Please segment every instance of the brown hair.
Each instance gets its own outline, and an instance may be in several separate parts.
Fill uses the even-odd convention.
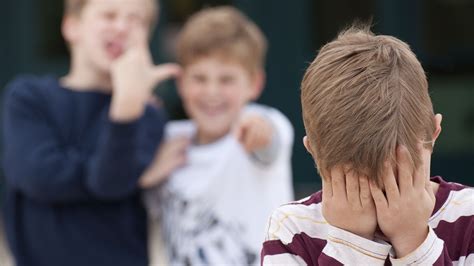
[[[206,8],[193,15],[186,23],[178,38],[177,51],[178,62],[185,66],[204,56],[218,55],[226,59],[236,60],[251,72],[263,68],[267,45],[265,37],[258,27],[249,19],[235,8],[226,6],[222,7]]]
[[[432,148],[432,137],[435,130],[434,113],[429,95],[426,77],[421,65],[407,44],[394,37],[382,35],[376,36],[366,27],[353,27],[340,33],[336,39],[322,47],[318,55],[308,68],[304,76],[301,87],[301,99],[304,124],[311,148],[311,152],[315,159],[319,171],[324,176],[325,172],[336,166],[349,166],[358,174],[368,175],[370,179],[379,181],[383,171],[383,164],[387,161],[396,164],[395,153],[397,145],[405,145],[410,153],[415,166],[420,166],[421,158],[416,145],[423,140],[426,147]]]
[[[86,5],[88,1],[89,0],[64,0],[64,15],[73,15],[77,16],[81,14],[82,11]],[[154,28],[157,22],[157,18],[158,6],[157,0],[149,0],[151,10],[150,11],[150,28]]]

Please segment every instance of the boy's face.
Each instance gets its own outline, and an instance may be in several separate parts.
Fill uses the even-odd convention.
[[[66,39],[69,42],[74,59],[82,66],[103,72],[108,73],[112,62],[121,55],[122,55],[133,40],[131,40],[132,32],[140,28],[146,32],[150,26],[151,13],[150,12],[150,1],[142,0],[88,0],[81,13],[76,16],[71,15],[66,18],[65,26],[63,26],[63,33]]]
[[[179,90],[185,109],[192,120],[194,120],[198,128],[198,137],[210,140],[215,140],[223,136],[229,132],[233,124],[239,117],[241,111],[246,103],[257,98],[261,90],[263,79],[263,73],[252,74],[240,64],[234,61],[228,60],[224,60],[217,56],[211,56],[198,59],[185,67],[182,78],[179,82]]]

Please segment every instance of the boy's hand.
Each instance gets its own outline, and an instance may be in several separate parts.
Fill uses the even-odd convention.
[[[112,119],[118,121],[128,121],[133,120],[141,116],[147,101],[151,96],[153,88],[159,83],[169,78],[179,75],[180,71],[180,67],[175,64],[164,64],[156,66],[153,64],[148,46],[147,34],[142,30],[137,30],[134,34],[130,46],[122,56],[113,62],[111,74],[113,89],[113,95],[110,114]]]
[[[334,167],[330,172],[330,177],[323,180],[322,211],[323,215],[327,222],[331,225],[373,241],[377,223],[376,213],[374,203],[370,194],[369,183],[367,176],[357,176],[351,171],[346,172],[340,167]]]
[[[158,149],[158,151],[153,161],[140,178],[139,181],[139,186],[142,188],[149,188],[153,186],[157,185],[166,179],[174,170],[183,165],[186,161],[186,149],[190,143],[189,139],[184,137],[180,137],[168,141],[162,144]]]
[[[237,139],[243,146],[247,152],[254,152],[258,150],[267,147],[271,143],[273,132],[273,128],[271,124],[266,120],[259,115],[253,114],[249,114],[243,117],[237,124],[234,130],[234,133]]]
[[[410,154],[405,146],[399,146],[397,149],[397,161],[398,185],[391,165],[387,164],[385,167],[385,173],[383,177],[383,181],[386,197],[381,189],[373,182],[370,183],[370,188],[376,207],[378,224],[381,230],[392,244],[398,257],[404,257],[421,245],[427,236],[428,232],[428,221],[434,207],[435,199],[430,183],[425,173],[423,164],[416,169],[411,165]]]

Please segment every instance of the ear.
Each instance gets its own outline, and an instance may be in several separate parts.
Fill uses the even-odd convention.
[[[70,45],[71,45],[75,42],[76,42],[78,34],[78,27],[79,21],[77,16],[71,15],[65,15],[62,20],[61,29],[62,35],[66,42]]]
[[[442,119],[442,115],[440,114],[436,114],[434,118],[435,122],[435,126],[436,128],[432,138],[433,140],[433,146],[435,142],[436,141],[440,134],[442,129],[441,125]]]
[[[311,148],[308,137],[306,136],[304,136],[303,139],[303,143],[307,151],[311,154],[312,154]]]
[[[250,98],[252,101],[257,100],[260,96],[262,92],[265,85],[266,75],[264,70],[263,69],[259,69],[259,70],[252,74],[252,89],[251,93]]]

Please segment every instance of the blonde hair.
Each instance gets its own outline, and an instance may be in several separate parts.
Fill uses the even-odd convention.
[[[414,166],[420,166],[421,158],[417,146],[423,140],[427,148],[432,148],[432,138],[435,128],[433,108],[429,95],[426,77],[421,65],[407,44],[394,37],[382,35],[376,36],[367,28],[353,27],[340,33],[336,39],[323,46],[316,58],[307,69],[301,85],[301,100],[304,124],[314,158],[319,171],[322,175],[335,166],[349,166],[358,174],[366,175],[371,179],[379,182],[383,171],[384,162],[388,161],[396,165],[395,154],[397,145],[405,145],[410,152]]]
[[[64,0],[64,15],[68,15],[79,16],[86,5],[88,1],[89,0]],[[149,11],[150,13],[150,28],[152,29],[156,26],[157,22],[157,18],[158,6],[157,0],[147,0],[150,4],[151,10]]]
[[[177,54],[178,62],[185,66],[204,56],[220,56],[224,59],[228,59],[235,60],[242,64],[246,69],[252,72],[258,69],[263,68],[267,46],[266,40],[263,34],[257,26],[249,19],[235,8],[226,6],[203,9],[195,14],[187,21],[178,38],[177,49]]]

